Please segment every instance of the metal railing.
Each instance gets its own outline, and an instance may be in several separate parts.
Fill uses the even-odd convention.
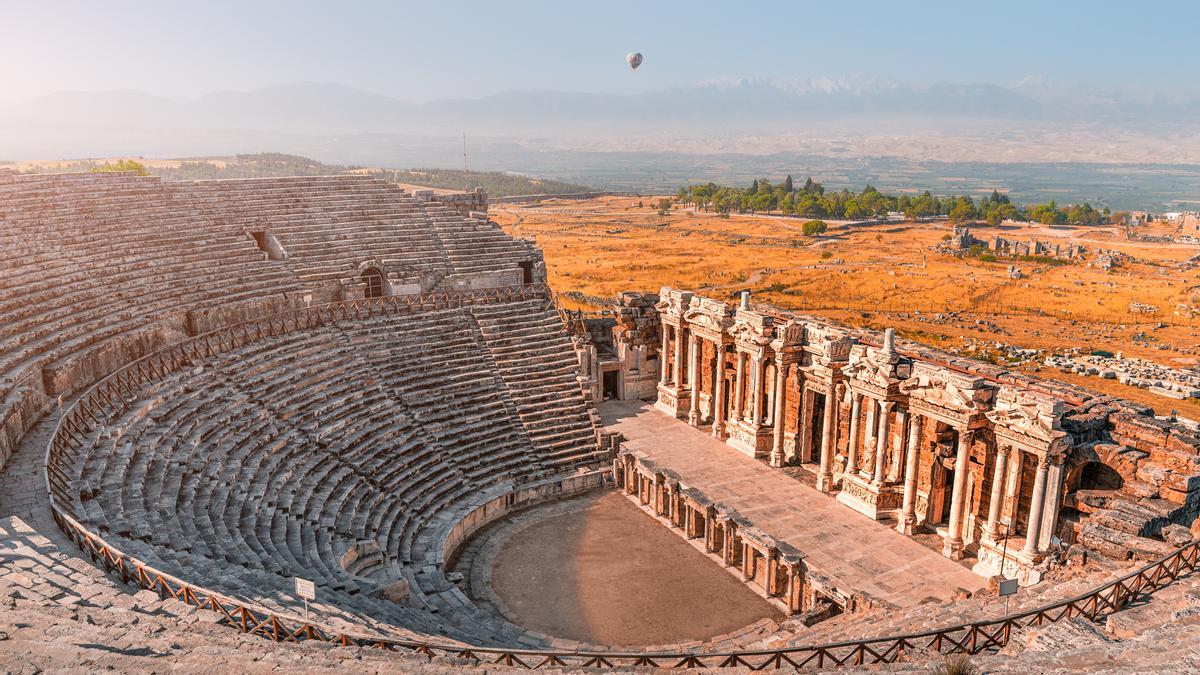
[[[91,560],[126,582],[196,607],[220,613],[220,621],[244,633],[284,642],[312,640],[374,648],[461,663],[492,663],[533,669],[546,666],[608,668],[639,666],[683,668],[700,667],[793,668],[890,663],[908,653],[923,652],[976,654],[1005,647],[1015,631],[1075,617],[1097,620],[1151,594],[1198,567],[1200,541],[1191,542],[1156,561],[1082,595],[1009,616],[916,633],[776,649],[711,652],[645,652],[532,650],[480,647],[429,640],[401,640],[351,634],[241,601],[174,577],[120,551],[75,519],[68,466],[89,442],[89,434],[134,400],[141,386],[197,362],[262,338],[328,325],[334,321],[486,303],[551,298],[548,288],[537,285],[480,291],[447,292],[338,303],[309,308],[244,322],[197,336],[135,361],[95,384],[64,412],[48,444],[45,465],[46,486],[54,519],[60,528]]]

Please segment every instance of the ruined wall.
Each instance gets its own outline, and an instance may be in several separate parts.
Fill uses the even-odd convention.
[[[476,213],[485,218],[488,211],[489,199],[485,190],[480,187],[469,192],[432,195],[432,199],[445,205],[465,217],[469,217]]]

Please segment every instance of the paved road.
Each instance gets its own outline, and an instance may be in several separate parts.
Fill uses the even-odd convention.
[[[598,407],[606,429],[624,434],[627,448],[638,451],[679,474],[683,482],[704,492],[707,496],[738,511],[766,533],[799,549],[812,567],[844,589],[861,592],[904,608],[930,597],[949,601],[959,587],[973,591],[986,587],[986,581],[962,565],[944,557],[886,525],[867,518],[801,482],[712,438],[709,434],[678,421],[639,401],[609,401]]]

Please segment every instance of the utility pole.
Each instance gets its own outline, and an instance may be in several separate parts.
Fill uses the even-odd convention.
[[[463,149],[464,171],[464,193],[469,191],[468,173],[467,154],[466,135],[464,130],[463,137]]]

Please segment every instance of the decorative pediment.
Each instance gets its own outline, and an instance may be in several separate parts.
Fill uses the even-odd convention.
[[[856,340],[845,331],[831,326],[810,323],[806,323],[804,329],[804,341],[808,348],[826,359],[830,361],[845,361],[849,357],[852,347],[856,344]]]
[[[775,352],[782,353],[786,351],[797,352],[803,347],[804,327],[802,323],[792,318],[781,324],[777,324],[773,327],[774,337],[771,346]]]
[[[731,320],[725,321],[699,310],[688,310],[683,315],[684,321],[691,327],[704,329],[719,334],[723,332]]]
[[[659,301],[655,304],[655,308],[662,315],[677,317],[684,311],[693,296],[692,292],[682,291],[663,286],[660,291],[659,296]]]
[[[774,337],[770,325],[766,326],[748,321],[739,316],[735,321],[729,332],[736,342],[741,345],[758,348],[769,346]]]
[[[911,376],[900,384],[900,390],[911,398],[962,415],[970,416],[984,411],[990,408],[995,392],[983,379],[951,371],[945,368],[922,362],[913,365]]]
[[[855,360],[852,352],[850,364],[842,368],[843,374],[852,381],[862,382],[882,388],[887,388],[891,385],[897,383],[897,379],[892,377],[889,364],[882,364],[866,358]]]
[[[722,302],[693,295],[683,313],[683,319],[694,327],[705,329],[713,333],[720,334],[724,332],[733,324],[734,320],[730,309]]]
[[[1061,430],[1061,418],[1065,408],[1065,402],[1047,395],[1002,385],[997,395],[994,409],[985,414],[995,427],[998,434],[1019,439],[1028,439],[1051,453],[1065,452],[1068,434]]]
[[[867,384],[877,388],[886,389],[893,388],[901,381],[907,379],[910,373],[911,363],[894,352],[864,345],[856,345],[851,349],[848,366],[843,367],[842,372],[851,380]]]

